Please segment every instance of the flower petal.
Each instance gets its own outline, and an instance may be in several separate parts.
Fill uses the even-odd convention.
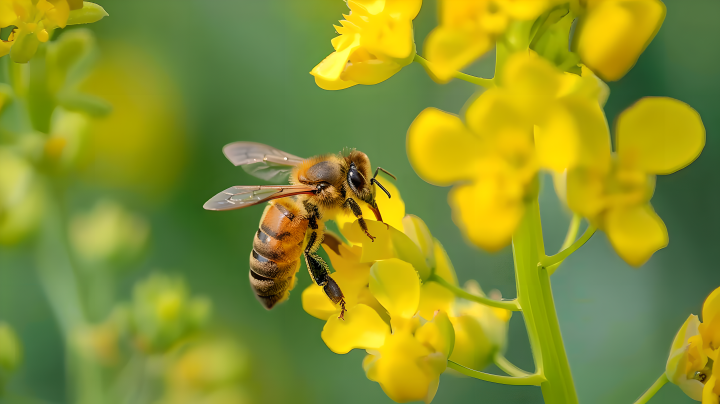
[[[473,243],[490,252],[496,251],[508,245],[515,230],[524,212],[524,205],[519,194],[517,198],[507,197],[508,190],[505,188],[514,186],[511,179],[490,177],[471,185],[464,185],[453,188],[449,195],[449,201],[453,211],[453,220]]]
[[[436,381],[439,377],[439,373],[421,359],[432,353],[409,333],[402,332],[393,334],[387,339],[385,344],[377,355],[372,354],[372,358],[364,360],[364,366],[368,379],[378,382],[386,394],[393,400],[400,403],[405,402],[424,400],[436,390]]]
[[[390,329],[387,323],[385,323],[376,311],[366,305],[360,304],[348,309],[344,316],[344,320],[333,316],[329,318],[322,331],[321,336],[326,345],[334,352],[340,354],[344,354],[355,348],[366,349],[376,349],[380,347],[384,344],[386,339],[390,334]]]
[[[476,170],[476,161],[482,146],[478,138],[468,131],[462,121],[456,116],[446,113],[434,108],[427,108],[418,115],[409,128],[407,139],[407,148],[408,156],[413,167],[420,177],[426,181],[436,185],[448,185],[460,180],[472,178]]]
[[[659,0],[609,0],[605,1],[596,1],[595,4],[580,21],[575,42],[576,48],[583,62],[607,81],[614,81],[620,79],[636,62],[640,55],[652,40],[658,31],[665,17],[666,11],[665,5]]]
[[[420,295],[420,288],[421,286],[417,271],[408,263],[394,258],[376,262],[372,267],[370,273],[369,287],[371,292],[389,313],[392,318],[401,318],[408,319],[414,316],[417,311]]]
[[[434,245],[435,243],[431,233],[426,224],[418,217],[414,215],[407,215],[402,219],[403,227],[403,233],[406,235],[418,246],[425,257],[428,265],[432,268],[435,266]]]
[[[605,230],[611,243],[616,251],[628,264],[638,267],[645,263],[656,251],[667,246],[669,240],[667,230],[663,222],[650,205],[646,204],[632,207],[611,209],[607,214]]]
[[[306,288],[302,293],[302,301],[303,309],[309,314],[321,320],[327,320],[336,313],[339,311],[324,292],[323,288],[313,283]]]
[[[462,69],[487,52],[492,48],[493,42],[489,34],[477,29],[466,29],[442,26],[436,27],[425,39],[424,53],[430,64],[431,76],[439,82],[444,83],[450,80],[458,70]]]
[[[688,105],[675,99],[664,97],[645,97],[619,115],[617,127],[617,151],[621,164],[628,165],[642,169],[647,173],[660,174],[669,174],[684,168],[697,158],[705,145],[705,129],[698,113]]]
[[[604,113],[599,105],[594,99],[577,96],[568,96],[560,99],[550,107],[544,121],[535,128],[535,142],[540,165],[559,173],[579,165],[590,167],[605,171],[609,168],[611,160],[611,149],[609,131]]]
[[[418,329],[415,333],[416,339],[434,352],[442,353],[445,360],[449,357],[453,349],[455,338],[453,326],[446,312],[442,311],[438,311],[433,318]]]
[[[373,59],[371,60],[349,64],[342,76],[343,80],[365,85],[372,85],[377,84],[386,80],[401,70],[402,66],[396,63],[377,59]]]

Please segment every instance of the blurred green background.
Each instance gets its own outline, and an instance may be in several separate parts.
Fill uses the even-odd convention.
[[[71,212],[86,212],[101,198],[110,197],[146,218],[151,226],[150,244],[138,268],[118,275],[120,298],[127,299],[135,281],[156,270],[182,274],[193,292],[213,300],[212,328],[244,345],[250,353],[249,403],[391,403],[377,383],[367,380],[361,366],[364,351],[336,356],[319,339],[323,323],[302,311],[300,291],[311,282],[303,268],[291,300],[268,312],[257,303],[248,284],[246,263],[262,207],[222,213],[204,211],[201,204],[227,186],[261,183],[230,164],[221,153],[222,145],[239,140],[263,142],[300,156],[337,152],[347,145],[368,153],[374,166],[382,166],[395,174],[408,212],[420,216],[448,251],[461,281],[476,278],[486,290],[499,289],[506,298],[516,295],[510,248],[490,255],[467,244],[452,221],[446,200],[448,189],[427,185],[414,174],[405,152],[405,133],[419,111],[430,106],[457,113],[475,90],[471,84],[455,81],[443,86],[432,82],[419,65],[411,65],[381,85],[330,92],[319,89],[308,72],[332,50],[333,25],[348,8],[341,0],[183,0],[173,1],[99,0],[111,16],[88,27],[96,33],[101,50],[100,73],[85,84],[86,91],[105,97],[115,106],[115,113],[95,127],[91,151],[77,180],[73,180],[68,203]],[[720,282],[717,252],[720,247],[720,193],[718,129],[720,125],[719,25],[720,3],[716,0],[665,0],[669,12],[661,31],[626,78],[610,84],[611,94],[606,109],[609,121],[642,96],[670,96],[686,102],[700,112],[707,130],[707,146],[697,162],[675,174],[658,178],[653,205],[668,227],[671,243],[640,269],[631,269],[613,251],[603,233],[598,233],[563,265],[552,280],[560,322],[580,400],[584,403],[631,403],[662,373],[674,334],[690,313],[699,314],[704,299]],[[0,248],[0,319],[14,326],[24,344],[25,360],[6,390],[39,398],[38,403],[65,403],[66,391],[62,338],[37,280],[30,245]],[[434,403],[542,403],[540,388],[505,386],[444,374]],[[571,215],[559,205],[549,181],[545,181],[541,202],[548,253],[561,245]],[[520,314],[512,317],[507,357],[524,369],[534,368]],[[415,23],[417,48],[436,23],[436,1],[427,0]],[[676,386],[668,385],[652,400],[653,404],[692,402]],[[492,76],[493,54],[489,54],[466,71],[486,77]]]

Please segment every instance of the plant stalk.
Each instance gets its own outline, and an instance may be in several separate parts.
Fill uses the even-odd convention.
[[[544,376],[546,380],[540,384],[545,403],[551,404],[577,404],[578,400],[561,334],[553,299],[548,271],[539,267],[540,259],[545,256],[538,200],[534,199],[528,206],[525,214],[513,238],[513,250],[516,274],[517,290],[517,298],[523,310],[526,326],[538,373]]]

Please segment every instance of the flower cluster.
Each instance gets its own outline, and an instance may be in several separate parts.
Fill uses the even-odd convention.
[[[679,331],[672,344],[670,355],[666,367],[666,375],[670,381],[677,385],[691,398],[704,404],[718,404],[720,400],[720,363],[720,288],[716,288],[707,298],[702,309],[702,316],[703,322],[701,323],[697,315],[690,315]]]
[[[558,192],[572,210],[588,219],[590,223],[606,231],[617,252],[631,265],[641,265],[656,251],[667,244],[667,234],[664,226],[648,204],[653,191],[655,174],[669,174],[686,166],[698,156],[704,145],[705,131],[698,114],[683,102],[663,97],[643,99],[620,115],[616,129],[616,154],[611,153],[610,132],[602,108],[607,96],[607,87],[587,68],[583,68],[580,75],[560,71],[548,61],[534,54],[516,53],[508,59],[497,86],[487,90],[469,104],[463,120],[453,115],[430,108],[422,112],[410,127],[408,134],[408,154],[415,169],[424,180],[437,185],[460,183],[449,196],[456,222],[476,245],[491,251],[498,250],[508,244],[524,212],[525,202],[537,196],[536,175],[541,168],[556,174]]]
[[[328,243],[325,249],[335,270],[332,276],[344,293],[347,311],[342,319],[338,318],[339,310],[325,295],[321,287],[312,284],[302,294],[303,307],[309,314],[326,321],[322,334],[323,340],[333,352],[344,354],[355,348],[366,349],[368,354],[362,364],[368,378],[379,383],[388,396],[398,402],[422,400],[430,403],[437,389],[440,375],[446,369],[448,358],[466,366],[486,367],[495,353],[504,349],[506,328],[510,313],[505,310],[492,310],[478,304],[457,302],[452,292],[432,281],[432,277],[440,277],[453,285],[457,284],[455,272],[441,244],[433,238],[425,224],[417,217],[404,215],[404,205],[393,185],[386,185],[393,199],[378,195],[378,205],[388,225],[368,220],[368,227],[376,239],[371,243],[352,216],[341,214],[335,219],[348,243]],[[482,293],[476,286],[471,292]],[[337,238],[328,234],[326,238]]]
[[[0,28],[14,27],[8,38],[0,42],[0,57],[9,54],[13,61],[17,63],[27,63],[36,53],[40,44],[48,41],[51,37],[54,30],[58,28],[64,28],[68,25],[84,24],[96,22],[108,15],[102,7],[94,3],[77,0],[1,0],[0,5]]]

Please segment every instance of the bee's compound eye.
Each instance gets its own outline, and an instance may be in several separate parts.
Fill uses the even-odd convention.
[[[361,188],[362,188],[363,182],[363,178],[357,170],[354,164],[352,164],[348,172],[348,181],[355,192]]]

